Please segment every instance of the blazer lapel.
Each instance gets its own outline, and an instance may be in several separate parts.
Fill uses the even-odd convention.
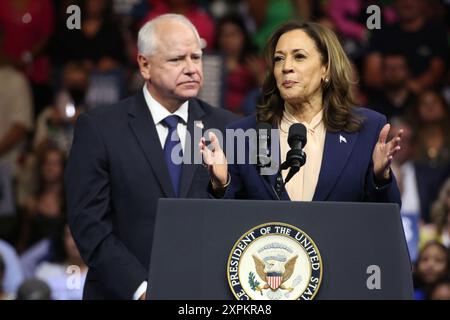
[[[321,169],[320,172],[318,181],[313,199],[313,201],[325,201],[333,188],[341,172],[347,163],[347,161],[351,153],[358,136],[358,132],[352,133],[348,133],[341,131],[336,133],[330,132],[326,133],[325,143]]]
[[[200,107],[195,99],[189,100],[188,115],[187,132],[190,133],[186,135],[185,147],[184,150],[190,150],[190,153],[184,156],[188,156],[190,161],[188,164],[184,163],[182,170],[180,186],[180,197],[187,197],[194,176],[196,171],[200,164],[195,164],[194,160],[195,158],[195,154],[199,152],[197,146],[200,141],[194,141],[195,138],[194,133],[195,128],[194,125],[194,121],[200,121],[205,115],[204,111]],[[205,123],[203,123],[205,129],[202,129],[202,133],[208,129]]]
[[[175,197],[166,162],[156,128],[142,92],[139,92],[134,98],[128,112],[129,116],[129,124],[157,179],[160,186],[166,197]]]

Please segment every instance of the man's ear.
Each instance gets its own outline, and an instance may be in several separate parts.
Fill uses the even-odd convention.
[[[139,53],[137,57],[137,61],[139,66],[140,72],[143,77],[146,81],[150,80],[150,74],[151,64],[148,57],[145,56]]]

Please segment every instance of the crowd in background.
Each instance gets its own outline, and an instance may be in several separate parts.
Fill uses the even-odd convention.
[[[354,65],[355,83],[353,89],[361,105],[385,114],[394,129],[394,134],[400,129],[404,130],[402,149],[393,166],[402,196],[401,215],[412,264],[416,299],[450,299],[450,74],[448,66],[450,31],[450,2],[445,0],[203,0],[53,0],[1,0],[0,5],[0,299],[80,299],[87,267],[81,259],[66,223],[63,181],[64,164],[71,145],[74,125],[79,114],[88,110],[113,103],[142,89],[143,84],[136,61],[137,50],[136,41],[138,29],[148,20],[165,13],[173,12],[187,16],[198,29],[204,48],[204,70],[206,79],[215,77],[221,83],[203,90],[212,90],[221,102],[216,107],[228,109],[242,116],[254,114],[260,98],[260,89],[266,69],[263,54],[264,44],[276,26],[291,19],[320,22],[335,31]],[[368,29],[366,7],[374,4],[381,8],[381,29]],[[69,29],[67,8],[74,4],[81,8],[81,29]]]

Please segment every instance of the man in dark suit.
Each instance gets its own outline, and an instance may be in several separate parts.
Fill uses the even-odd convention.
[[[198,142],[194,141],[193,130],[215,128],[223,131],[226,125],[236,118],[230,112],[215,108],[195,98],[203,82],[200,39],[194,26],[181,15],[164,15],[149,22],[141,28],[138,38],[138,61],[141,73],[146,82],[143,91],[113,106],[96,109],[79,117],[66,171],[66,189],[69,221],[72,233],[82,256],[89,268],[84,290],[84,299],[145,299],[149,261],[158,199],[167,197],[208,198],[209,174],[201,164],[178,163],[177,156],[192,157]],[[151,278],[147,283],[151,287]]]
[[[402,199],[402,214],[415,215],[425,223],[431,223],[430,210],[433,202],[437,199],[440,188],[445,180],[445,168],[433,168],[427,163],[422,163],[414,159],[417,146],[417,133],[413,128],[409,122],[399,118],[394,118],[392,121],[392,126],[394,130],[403,130],[404,133],[402,137],[403,144],[394,163],[393,169],[397,177]]]

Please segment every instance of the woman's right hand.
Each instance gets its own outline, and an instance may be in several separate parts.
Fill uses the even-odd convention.
[[[213,187],[214,189],[222,187],[227,184],[228,176],[228,170],[226,157],[215,134],[209,131],[210,146],[206,146],[206,141],[204,137],[201,138],[199,144],[200,153],[202,154],[203,162],[204,166],[207,167],[209,173],[211,178]]]

